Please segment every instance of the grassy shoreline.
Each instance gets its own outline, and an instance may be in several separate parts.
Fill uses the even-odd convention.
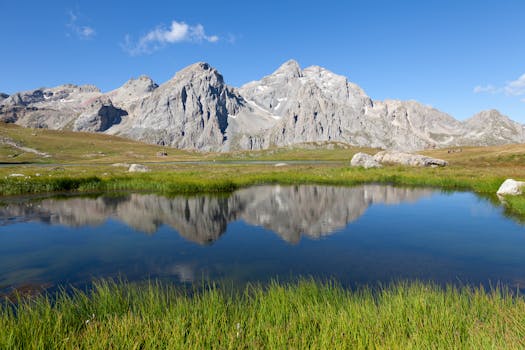
[[[91,293],[77,292],[73,295],[62,292],[52,299],[42,296],[3,306],[0,313],[0,349],[36,348],[85,348],[96,349],[119,348],[166,348],[179,349],[226,348],[316,348],[321,349],[408,348],[525,348],[525,299],[508,291],[496,290],[488,292],[481,289],[448,287],[444,288],[417,282],[392,284],[379,290],[363,289],[352,291],[344,289],[336,284],[303,280],[292,284],[273,283],[268,286],[248,286],[243,292],[229,292],[212,287],[189,294],[174,286],[155,282],[140,285],[105,281],[97,282]]]
[[[151,165],[152,173],[127,173],[127,169],[108,166],[92,166],[88,167],[76,166],[58,169],[28,166],[14,168],[8,167],[0,168],[0,196],[9,196],[63,192],[83,193],[98,191],[143,191],[169,195],[180,194],[213,193],[229,193],[237,189],[254,185],[271,184],[291,185],[310,184],[349,186],[371,183],[416,187],[432,187],[444,190],[452,190],[471,191],[493,199],[500,184],[508,177],[519,177],[520,173],[507,168],[497,168],[490,172],[475,168],[462,167],[432,168],[412,168],[391,166],[380,169],[371,169],[353,168],[344,163],[309,165],[305,164],[281,166],[249,164],[238,164],[193,165],[189,164],[175,165]],[[503,204],[507,214],[521,218],[525,217],[525,195],[506,199]],[[24,177],[9,177],[12,172],[22,173]]]

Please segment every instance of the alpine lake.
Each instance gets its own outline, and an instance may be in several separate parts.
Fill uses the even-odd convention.
[[[272,280],[293,281],[301,277],[336,281],[349,289],[364,285],[383,285],[397,281],[427,281],[440,285],[504,286],[522,293],[525,289],[525,227],[517,220],[505,216],[501,206],[470,192],[445,192],[432,188],[411,188],[372,184],[352,187],[306,185],[292,186],[269,185],[244,188],[228,194],[207,194],[187,196],[168,196],[146,193],[102,193],[74,195],[3,197],[0,206],[0,294],[6,295],[14,291],[52,290],[61,286],[88,288],[93,280],[102,278],[141,281],[155,279],[186,285],[211,282],[221,285],[243,286],[252,282],[265,284]]]

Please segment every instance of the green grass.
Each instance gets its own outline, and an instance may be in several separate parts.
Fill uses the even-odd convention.
[[[387,167],[380,169],[372,169],[352,168],[345,164],[293,165],[277,168],[272,165],[242,164],[190,165],[161,165],[149,164],[153,171],[149,173],[128,173],[126,168],[108,166],[48,168],[25,166],[0,168],[0,195],[10,195],[56,191],[121,190],[139,190],[169,193],[210,192],[228,191],[251,185],[276,183],[283,184],[304,184],[309,183],[348,186],[365,183],[379,183],[414,186],[430,186],[448,189],[470,190],[482,193],[494,193],[506,176],[497,171],[481,173],[476,169],[428,168]],[[10,177],[9,174],[17,172],[26,177]]]
[[[170,285],[157,283],[137,284],[97,282],[91,294],[77,292],[72,295],[63,292],[53,298],[42,296],[31,299],[20,299],[17,303],[4,305],[0,314],[0,349],[148,349],[155,348],[178,349],[243,349],[247,348],[298,349],[359,349],[372,348],[395,349],[467,348],[472,349],[516,349],[525,347],[525,299],[505,291],[486,292],[480,289],[448,287],[444,289],[436,286],[416,282],[395,284],[378,290],[365,289],[349,291],[335,284],[304,280],[294,284],[273,283],[266,287],[248,286],[243,292],[229,292],[212,286],[190,294]]]
[[[429,186],[449,190],[468,190],[483,194],[493,195],[501,184],[511,171],[505,167],[483,172],[475,168],[458,167],[432,168],[387,167],[380,169],[370,169],[352,168],[345,164],[292,165],[277,168],[272,165],[242,164],[190,165],[159,165],[151,164],[152,172],[140,174],[129,174],[126,168],[99,165],[87,167],[40,168],[31,166],[19,166],[15,168],[0,168],[0,195],[15,195],[35,193],[74,191],[80,192],[97,191],[145,191],[167,194],[209,192],[230,192],[242,187],[261,184],[316,184],[350,186],[367,183],[377,183],[410,186]],[[514,208],[521,208],[523,201],[516,200],[508,201],[507,210],[512,213]],[[27,177],[10,177],[9,173],[21,173]]]

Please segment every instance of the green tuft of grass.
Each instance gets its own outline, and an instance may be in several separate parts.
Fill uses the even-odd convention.
[[[474,288],[441,287],[417,282],[398,283],[379,289],[363,288],[353,292],[333,283],[322,283],[311,280],[302,280],[294,284],[272,283],[268,286],[252,285],[241,291],[227,291],[213,286],[189,292],[168,284],[157,282],[134,284],[98,281],[90,293],[77,291],[72,294],[63,291],[53,296],[41,296],[31,299],[19,299],[14,303],[5,303],[0,311],[0,349],[56,348],[67,349],[87,348],[94,349],[123,348],[127,349],[154,348],[186,349],[237,348],[301,348],[330,349],[401,348],[405,349],[456,348],[488,349],[525,347],[525,298],[500,289],[489,292]]]

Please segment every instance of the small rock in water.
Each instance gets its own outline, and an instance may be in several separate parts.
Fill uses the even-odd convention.
[[[281,167],[286,166],[289,164],[285,163],[277,163],[273,166],[277,167]]]
[[[501,185],[497,191],[498,196],[499,195],[518,195],[522,194],[522,190],[525,186],[525,182],[521,181],[517,181],[513,179],[506,179]]]
[[[128,170],[128,172],[149,172],[150,170],[147,166],[140,164],[131,164]]]
[[[373,168],[379,168],[383,166],[379,163],[379,162],[374,159],[374,157],[368,154],[360,152],[358,152],[353,156],[351,160],[350,165],[354,167],[362,167],[366,169]]]

